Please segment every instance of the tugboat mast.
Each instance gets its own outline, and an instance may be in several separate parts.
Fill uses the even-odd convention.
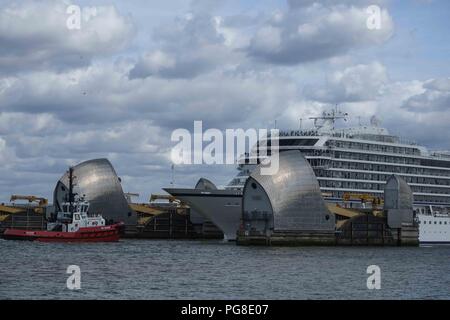
[[[72,217],[74,212],[74,208],[73,204],[75,200],[74,197],[73,187],[74,185],[73,181],[74,179],[73,171],[73,167],[70,167],[69,170],[69,211]]]

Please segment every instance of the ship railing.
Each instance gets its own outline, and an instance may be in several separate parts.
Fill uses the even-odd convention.
[[[330,135],[333,137],[343,138],[350,139],[359,139],[371,141],[390,143],[394,143],[408,145],[418,145],[416,144],[418,143],[413,140],[408,139],[401,137],[390,135],[369,134],[361,133],[349,133],[337,132]]]
[[[432,155],[430,156],[439,158],[444,159],[450,159],[450,154],[445,153],[441,152],[434,152],[430,154]]]
[[[418,145],[416,141],[402,137],[391,135],[387,135],[364,133],[350,133],[343,131],[337,131],[325,134],[336,138],[355,139],[362,139],[366,140],[382,142],[391,143],[395,143],[409,145]],[[279,137],[302,136],[322,136],[326,133],[320,132],[317,130],[279,130]],[[269,139],[270,138],[271,134],[268,134]]]
[[[322,135],[316,130],[280,130],[279,132],[279,136],[281,137],[298,136],[317,136]],[[270,133],[268,136],[270,137]]]

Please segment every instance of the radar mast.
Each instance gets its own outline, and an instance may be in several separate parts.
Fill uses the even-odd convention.
[[[328,112],[324,111],[321,116],[317,117],[310,117],[310,119],[314,120],[314,125],[318,131],[333,131],[335,130],[335,126],[336,120],[340,119],[344,119],[344,121],[347,121],[348,113],[345,113],[339,110],[338,105],[336,104],[335,108]]]

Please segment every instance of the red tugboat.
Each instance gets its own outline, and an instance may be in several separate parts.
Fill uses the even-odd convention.
[[[92,216],[88,216],[89,203],[82,198],[75,198],[76,194],[73,193],[73,168],[69,169],[69,201],[62,204],[62,211],[58,212],[56,222],[47,223],[47,230],[37,231],[9,228],[4,231],[3,238],[9,240],[26,240],[46,242],[114,242],[119,240],[121,232],[123,228],[124,223],[119,223],[111,225],[105,225],[105,220],[101,215]]]

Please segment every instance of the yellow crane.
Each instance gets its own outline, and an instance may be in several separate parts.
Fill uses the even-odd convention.
[[[154,202],[156,200],[168,200],[170,204],[171,203],[175,203],[176,204],[178,209],[185,209],[190,207],[187,204],[171,195],[166,195],[152,194],[150,198],[150,203]]]
[[[16,195],[12,195],[10,199],[11,202],[13,202],[17,200],[26,200],[30,203],[37,202],[39,207],[44,207],[48,205],[48,199],[42,197],[32,196]]]
[[[382,198],[374,196],[369,194],[357,193],[344,193],[343,198],[344,201],[358,200],[364,202],[371,202],[372,204],[379,205],[383,204],[383,202]]]
[[[171,203],[175,202],[179,202],[180,201],[173,196],[169,195],[164,195],[152,194],[150,197],[150,202],[154,202],[156,200],[167,200]]]
[[[45,208],[48,204],[48,200],[46,198],[34,196],[16,195],[12,195],[9,202],[13,202],[17,200],[25,200],[30,203],[36,202],[38,205],[31,208],[35,213],[40,214],[45,214]],[[19,214],[27,212],[27,208],[13,205],[6,205],[2,203],[0,206],[0,222],[6,220],[10,215]]]

